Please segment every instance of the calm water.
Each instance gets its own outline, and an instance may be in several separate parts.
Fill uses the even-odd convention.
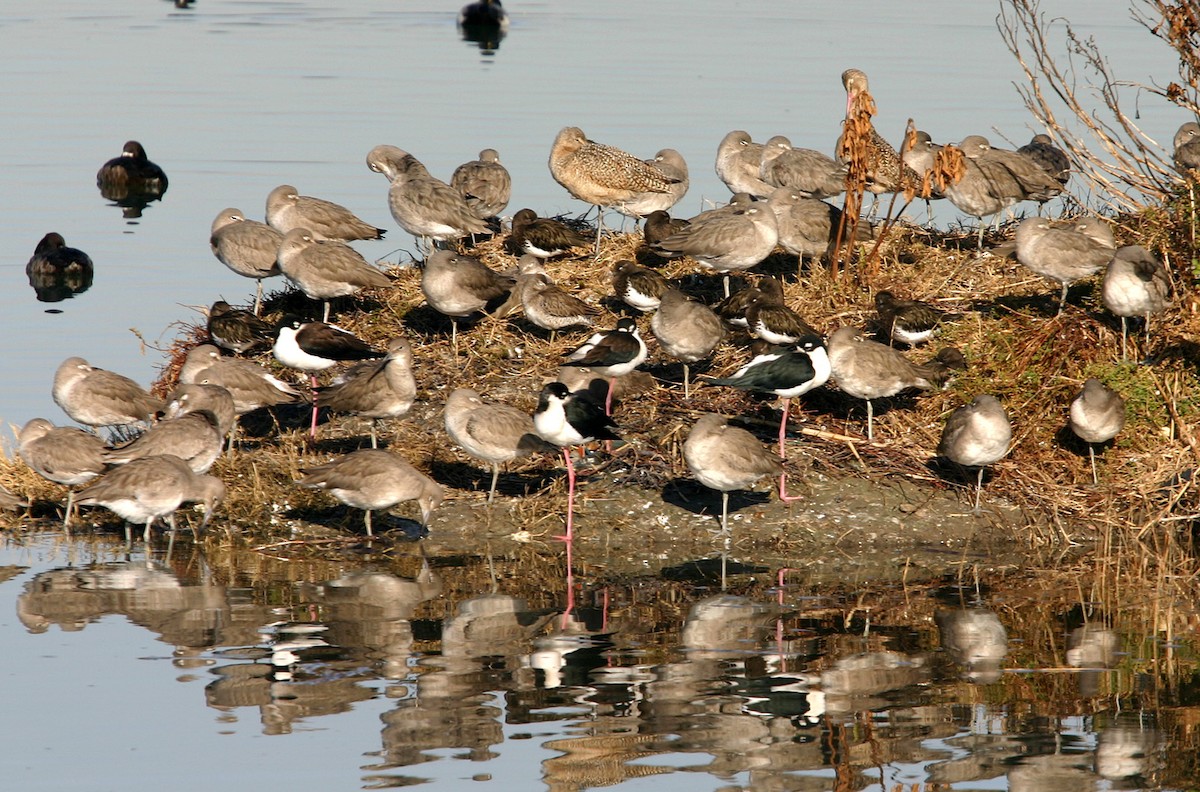
[[[480,569],[367,569],[177,557],[171,565],[47,536],[0,549],[0,621],[4,647],[1,776],[20,789],[357,789],[419,783],[459,789],[472,780],[502,789],[651,788],[892,789],[898,784],[953,784],[955,789],[1113,789],[1187,785],[1192,767],[1169,747],[1187,744],[1188,666],[1155,664],[1192,651],[1133,628],[1075,640],[1116,641],[1119,649],[1073,664],[1118,670],[1024,674],[965,661],[972,647],[945,647],[932,613],[954,609],[930,591],[916,618],[869,630],[796,584],[777,593],[765,581],[736,600],[718,600],[704,587],[596,590],[581,622],[562,630],[553,601],[516,602],[502,584],[494,597]],[[851,65],[867,70],[881,110],[876,125],[895,140],[910,116],[941,141],[981,133],[1022,144],[1032,132],[1011,84],[1020,74],[994,30],[995,6],[977,3],[692,3],[680,18],[673,3],[510,3],[513,28],[493,53],[461,40],[453,25],[455,2],[348,0],[336,4],[203,0],[183,11],[162,0],[65,1],[0,9],[6,154],[0,190],[4,386],[0,391],[0,421],[18,425],[36,415],[65,420],[48,396],[54,367],[71,354],[149,383],[178,322],[197,318],[186,306],[247,299],[253,284],[227,271],[207,250],[210,220],[227,205],[261,218],[266,194],[281,182],[344,204],[389,231],[388,240],[357,245],[367,258],[405,259],[413,243],[389,219],[385,182],[363,164],[366,151],[383,141],[409,149],[441,177],[485,147],[496,147],[515,179],[511,211],[527,205],[546,213],[583,210],[550,177],[545,161],[555,132],[566,124],[646,157],[668,145],[682,151],[692,170],[687,213],[728,195],[711,170],[717,143],[732,128],[829,151],[845,106],[839,73]],[[1072,668],[1066,650],[1080,625],[1063,612],[1008,610],[973,596],[994,615],[967,614],[983,635],[1012,634],[1000,650],[1004,668]],[[1078,1],[1044,4],[1099,37],[1123,78],[1167,81],[1172,65],[1119,6]],[[94,189],[94,171],[129,138],[139,139],[172,180],[165,199],[131,222]],[[64,302],[38,303],[23,271],[37,239],[53,229],[90,254],[97,267],[91,290]],[[1180,121],[1173,111],[1143,103],[1141,124],[1167,141]]]

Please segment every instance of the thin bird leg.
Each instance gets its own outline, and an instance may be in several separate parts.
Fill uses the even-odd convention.
[[[373,537],[372,520],[372,513],[370,509],[366,509],[365,512],[364,520],[366,532],[369,537]]]
[[[730,535],[728,527],[728,500],[729,496],[727,491],[722,491],[722,503],[721,528],[720,535],[728,539]]]
[[[787,422],[790,405],[790,398],[783,398],[782,412],[778,437],[780,457],[786,460],[786,456],[785,441]]]
[[[1095,458],[1094,445],[1089,442],[1088,446],[1094,485],[1098,484],[1098,477]]]
[[[323,316],[322,322],[328,323],[330,312],[330,302],[327,300],[324,301]]]
[[[798,501],[803,499],[803,496],[797,495],[788,495],[786,489],[786,472],[782,472],[780,476],[779,489],[779,497],[782,502],[788,503]]]
[[[616,376],[609,377],[609,387],[606,395],[605,408],[605,412],[606,416],[611,416],[611,410],[613,394],[615,383]]]
[[[1060,301],[1056,317],[1061,316],[1067,300],[1068,285],[1065,281],[1062,285],[1061,290]]]
[[[982,241],[983,235],[986,225],[980,217],[980,224],[978,229],[977,246],[977,251],[980,252],[982,251]]]
[[[311,389],[313,405],[310,433],[311,440],[315,442],[317,429],[318,412],[319,408],[318,403],[318,382],[315,374],[310,374]]]
[[[568,553],[570,555],[573,538],[573,511],[574,493],[576,477],[574,465],[571,459],[569,446],[562,446],[563,453],[566,465],[568,480],[568,497],[566,519],[566,530],[564,535],[554,537],[567,543]]]
[[[685,389],[685,399],[690,399],[690,386],[689,365],[685,362],[683,365],[683,382]]]
[[[493,503],[494,497],[496,491],[500,469],[499,464],[497,463],[492,463],[492,475],[491,486],[487,502],[489,505]]]
[[[977,489],[974,509],[974,513],[977,515],[981,513],[980,502],[981,497],[982,481],[984,469],[982,466],[978,469],[977,476]]]
[[[1122,353],[1122,361],[1127,362],[1127,318],[1123,316],[1121,317],[1122,337],[1121,345]]]
[[[866,399],[867,411],[867,417],[868,439],[869,441],[873,440],[873,405],[871,399]]]
[[[255,316],[261,316],[262,296],[263,291],[262,278],[257,279],[257,289],[254,310]]]
[[[378,419],[372,418],[371,421],[371,445],[372,449],[378,449],[377,438],[377,427]]]

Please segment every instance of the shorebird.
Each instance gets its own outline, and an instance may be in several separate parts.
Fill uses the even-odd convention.
[[[944,316],[945,312],[923,301],[896,298],[890,291],[879,291],[874,299],[880,330],[890,341],[895,341],[912,346],[928,341],[937,331]]]
[[[223,450],[225,436],[219,425],[217,416],[209,410],[198,410],[158,422],[145,432],[121,447],[105,450],[101,458],[110,465],[123,465],[139,459],[166,454],[171,454],[183,460],[194,473],[207,473]]]
[[[294,186],[285,184],[277,187],[268,195],[266,202],[266,217],[269,225],[284,235],[296,228],[307,229],[314,240],[323,241],[343,241],[382,239],[386,231],[363,221],[343,206],[323,199],[300,195]]]
[[[643,228],[643,235],[647,245],[652,246],[681,230],[689,224],[688,220],[681,218],[672,218],[669,213],[663,210],[659,210],[650,213],[646,216]]]
[[[826,383],[832,371],[825,345],[817,334],[801,337],[793,347],[773,347],[759,354],[729,377],[707,379],[709,383],[765,393],[772,393],[782,399],[779,439],[780,458],[786,459],[785,437],[790,401]]]
[[[906,168],[894,147],[877,132],[870,119],[874,111],[873,103],[867,106],[863,101],[870,96],[867,75],[860,70],[851,68],[844,71],[841,78],[847,96],[846,113],[843,132],[835,146],[841,160],[844,142],[846,124],[861,124],[865,119],[866,133],[864,140],[863,160],[865,188],[873,194],[877,202],[879,194],[896,192],[904,188],[906,181],[916,181],[915,174]]]
[[[647,358],[647,350],[635,321],[630,317],[621,318],[614,329],[593,334],[585,343],[567,355],[566,361],[574,366],[588,369],[608,379],[609,386],[604,405],[606,415],[610,415],[615,380],[637,368]]]
[[[807,198],[821,199],[838,195],[845,191],[847,166],[816,150],[793,147],[788,137],[778,135],[769,139],[764,146],[760,168],[762,181],[775,188],[786,187]]]
[[[744,284],[742,287],[732,292],[730,296],[723,299],[713,307],[715,313],[725,322],[732,326],[749,330],[748,314],[751,304],[761,295],[756,285]]]
[[[405,339],[397,336],[388,343],[386,355],[376,361],[365,361],[352,367],[336,379],[333,384],[317,389],[317,400],[330,411],[354,414],[371,419],[371,448],[377,448],[377,425],[380,420],[400,418],[408,413],[416,397],[417,388],[412,368],[413,362],[411,344]]]
[[[552,218],[539,218],[534,210],[525,207],[513,216],[511,232],[505,243],[506,250],[514,256],[532,255],[542,259],[548,259],[565,253],[574,247],[590,246],[593,242],[591,238]]]
[[[126,521],[125,531],[127,544],[132,544],[130,522],[145,524],[143,540],[149,543],[151,527],[155,520],[166,517],[173,536],[176,530],[175,511],[184,503],[199,502],[204,504],[205,513],[199,529],[192,528],[197,534],[206,528],[215,508],[225,496],[225,486],[218,477],[194,473],[185,461],[174,455],[159,455],[136,460],[113,470],[78,493],[75,501],[80,505],[99,505],[109,509]]]
[[[906,142],[901,151],[901,161],[911,170],[914,177],[915,196],[923,198],[927,208],[927,221],[932,222],[931,200],[945,198],[934,182],[932,173],[938,153],[943,147],[933,142],[929,133],[921,130],[913,130],[911,143]]]
[[[740,201],[728,206],[704,212],[690,219],[689,225],[651,247],[653,251],[667,258],[691,257],[703,266],[724,273],[724,294],[729,297],[729,272],[748,269],[760,263],[773,251],[778,240],[778,231],[774,213],[766,203],[758,202]]]
[[[381,272],[368,264],[360,254],[345,243],[336,240],[320,241],[307,228],[292,228],[284,237],[279,250],[279,263],[283,275],[309,298],[323,301],[323,321],[328,321],[330,310],[329,300],[355,294],[364,288],[383,288],[391,285],[391,280]]]
[[[448,184],[432,176],[422,163],[412,155],[394,146],[378,145],[369,152],[366,159],[369,169],[382,174],[389,179],[388,202],[392,216],[403,229],[418,239],[431,240],[431,249],[439,242],[451,242],[467,236],[490,233],[488,225],[482,220],[460,192]]]
[[[954,410],[947,419],[938,448],[938,454],[961,466],[977,468],[977,490],[974,509],[975,513],[979,513],[982,484],[983,468],[998,461],[1008,454],[1012,436],[1012,428],[1006,412],[998,400],[992,395],[977,395],[971,402]]]
[[[686,161],[678,151],[669,148],[658,151],[654,157],[644,161],[649,165],[657,169],[669,180],[673,180],[667,192],[653,189],[637,194],[630,199],[614,206],[618,212],[629,217],[642,218],[656,211],[667,211],[679,202],[687,192],[690,182]]]
[[[0,509],[12,511],[30,507],[29,501],[25,500],[13,493],[5,487],[0,484]]]
[[[1107,442],[1115,437],[1124,426],[1126,418],[1124,398],[1095,378],[1089,378],[1071,403],[1069,410],[1069,426],[1073,433],[1087,444],[1088,448],[1094,484],[1099,484],[1095,460],[1095,445]]]
[[[1031,139],[1029,143],[1017,149],[1017,153],[1030,158],[1047,172],[1054,179],[1064,186],[1069,182],[1071,166],[1069,157],[1061,149],[1054,145],[1049,135],[1043,134],[1036,134]]]
[[[104,472],[106,466],[101,456],[105,448],[104,443],[98,436],[74,427],[56,427],[46,419],[36,418],[27,422],[17,434],[17,454],[36,474],[50,481],[67,487],[68,495],[64,517],[64,528],[69,528],[74,507],[75,492],[73,488],[87,483]]]
[[[457,320],[485,310],[489,303],[509,295],[515,282],[514,278],[499,273],[486,266],[477,258],[444,250],[436,250],[426,260],[422,268],[421,288],[430,307],[452,320],[452,347],[457,354]]]
[[[944,367],[933,363],[921,365],[914,363],[892,347],[866,339],[861,331],[853,327],[841,327],[830,336],[827,345],[832,377],[836,380],[839,389],[851,396],[865,400],[867,407],[867,438],[873,440],[873,399],[893,396],[908,388],[933,389],[940,386],[947,376]]]
[[[502,5],[500,0],[476,0],[476,2],[469,3],[461,8],[457,19],[458,26],[465,28],[494,28],[498,31],[506,31],[510,24],[508,15]]]
[[[236,414],[240,416],[259,408],[299,402],[304,399],[304,395],[288,384],[275,377],[258,364],[244,360],[222,357],[218,348],[210,344],[203,344],[189,350],[179,374],[179,383],[218,386],[225,388],[233,399]]]
[[[241,309],[235,309],[223,300],[217,300],[207,311],[207,331],[212,342],[224,349],[237,353],[243,353],[258,346],[272,342],[275,335],[275,328],[261,319],[255,314]]]
[[[615,263],[613,270],[613,285],[614,295],[627,305],[641,312],[648,312],[657,309],[662,295],[669,286],[667,280],[656,271],[639,265],[628,259],[622,259]]]
[[[797,313],[785,304],[782,282],[773,277],[767,276],[760,279],[753,294],[749,297],[745,314],[748,332],[753,336],[775,345],[798,344],[801,338],[815,336],[819,337],[820,333],[810,325]]]
[[[139,142],[131,140],[125,143],[121,155],[106,162],[97,173],[97,185],[105,199],[118,201],[139,198],[153,200],[161,197],[167,190],[168,180],[164,171],[157,165],[149,160],[143,147]]]
[[[590,327],[599,310],[553,283],[540,264],[540,260],[532,256],[526,256],[519,264],[519,274],[508,300],[496,313],[497,317],[505,316],[519,304],[527,320],[538,327],[550,331],[552,341],[558,330],[574,327]]]
[[[575,472],[570,453],[570,446],[581,446],[597,440],[613,441],[622,439],[616,433],[617,428],[599,405],[592,401],[583,394],[570,392],[565,384],[556,381],[545,384],[539,396],[539,402],[533,416],[534,426],[539,436],[547,442],[562,449],[568,476],[568,500],[565,533],[562,538],[567,548],[567,569],[571,569],[573,538],[573,509],[575,485]]]
[[[1122,338],[1122,360],[1127,359],[1127,321],[1129,317],[1140,316],[1145,318],[1145,331],[1148,338],[1151,315],[1164,312],[1170,300],[1171,288],[1170,278],[1163,264],[1142,246],[1124,246],[1116,251],[1108,265],[1102,284],[1102,301],[1106,308],[1121,318]]]
[[[842,223],[842,209],[822,201],[804,197],[795,191],[781,186],[773,192],[768,200],[768,204],[776,217],[778,244],[790,253],[799,256],[799,263],[803,263],[803,258],[817,259],[825,255],[833,246],[840,227],[843,242],[849,241],[851,222]],[[874,237],[871,224],[863,220],[856,225],[854,232],[854,241],[869,241]]]
[[[545,448],[546,444],[539,436],[533,420],[528,414],[508,405],[484,403],[477,391],[459,387],[448,396],[444,411],[444,425],[451,439],[469,455],[490,464],[492,475],[487,503],[491,504],[494,499],[501,465]]]
[[[1173,161],[1177,170],[1186,176],[1189,171],[1200,168],[1200,124],[1194,121],[1182,124],[1174,136],[1173,145]]]
[[[451,176],[450,185],[459,192],[477,217],[484,220],[499,215],[506,207],[511,196],[512,183],[510,174],[500,160],[498,152],[494,149],[487,148],[480,151],[478,159],[458,166]]]
[[[319,398],[315,373],[329,368],[340,362],[373,359],[383,357],[386,353],[373,347],[348,331],[334,325],[313,321],[307,322],[295,316],[285,316],[279,325],[277,337],[272,349],[274,356],[281,364],[309,373],[313,396],[313,410],[310,436],[315,439]]]
[[[780,475],[780,499],[787,501],[798,500],[796,496],[788,496],[784,491],[783,461],[768,451],[759,440],[746,430],[729,425],[726,417],[715,413],[709,413],[700,417],[693,426],[683,446],[683,453],[686,464],[698,481],[705,486],[721,492],[722,504],[720,536],[728,543],[731,535],[728,524],[728,500],[730,491],[751,488],[761,477]]]
[[[690,398],[690,388],[689,365],[705,358],[712,354],[724,335],[721,319],[709,307],[690,299],[680,290],[672,288],[664,292],[658,309],[654,314],[651,321],[652,332],[665,353],[683,363],[684,399]]]
[[[284,236],[270,225],[247,219],[242,211],[233,207],[221,211],[212,222],[210,234],[210,247],[215,257],[236,274],[256,280],[256,293],[254,313],[258,315],[261,311],[262,287],[263,279],[281,274],[278,262],[279,249]]]
[[[1055,227],[1046,219],[1034,217],[1022,221],[1017,227],[1015,238],[1018,261],[1037,274],[1056,281],[1062,286],[1057,315],[1061,314],[1067,299],[1067,292],[1071,283],[1099,272],[1112,260],[1116,247],[1112,232],[1104,222],[1094,217],[1077,218],[1068,228]]]
[[[32,276],[60,275],[74,272],[89,273],[93,271],[93,262],[87,254],[80,250],[66,245],[64,237],[56,232],[49,232],[40,240],[26,266],[26,274]]]
[[[297,483],[304,488],[325,490],[345,505],[365,510],[364,524],[368,536],[373,536],[371,511],[390,508],[404,501],[416,500],[421,512],[421,525],[427,529],[431,514],[442,502],[444,496],[443,487],[395,454],[377,449],[360,449],[321,465],[301,470],[304,475]]]
[[[171,419],[199,411],[208,411],[216,418],[217,428],[222,437],[228,435],[234,427],[237,417],[236,405],[233,396],[227,388],[217,385],[193,383],[194,384],[180,383],[170,395],[164,417]]]
[[[126,425],[139,422],[150,422],[165,406],[162,400],[151,395],[134,381],[122,375],[92,366],[82,357],[70,357],[63,361],[56,370],[52,391],[53,399],[73,421],[93,427]]]
[[[740,130],[735,130],[728,133],[719,144],[716,158],[715,169],[719,178],[734,194],[745,193],[761,199],[769,196],[774,188],[761,178],[761,164],[765,144],[755,143],[747,132]]]
[[[549,167],[552,177],[574,197],[598,207],[599,213],[597,225],[596,252],[598,256],[600,238],[603,228],[603,208],[617,206],[649,192],[669,194],[678,180],[667,176],[656,167],[620,149],[591,141],[578,127],[565,127],[557,135],[549,155]]]

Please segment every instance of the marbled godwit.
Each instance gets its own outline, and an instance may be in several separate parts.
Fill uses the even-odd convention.
[[[639,194],[627,201],[617,204],[614,208],[623,215],[636,218],[643,218],[657,211],[667,211],[679,202],[687,192],[690,182],[686,161],[678,151],[669,148],[658,151],[654,158],[644,161],[658,170],[669,180],[673,180],[667,193],[654,189]]]

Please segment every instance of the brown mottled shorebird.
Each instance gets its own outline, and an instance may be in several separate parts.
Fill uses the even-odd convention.
[[[662,295],[669,286],[667,280],[656,271],[639,265],[628,259],[621,259],[613,267],[613,287],[615,296],[623,302],[638,311],[645,312],[655,310],[658,306]]]
[[[652,246],[653,251],[667,258],[691,257],[703,266],[725,274],[723,282],[725,297],[729,296],[729,272],[748,269],[760,263],[773,251],[778,240],[778,231],[774,212],[766,203],[745,201],[705,212],[690,219],[689,225],[678,232]]]
[[[794,148],[787,137],[778,135],[769,139],[764,147],[761,165],[761,179],[774,188],[787,187],[807,198],[821,199],[838,195],[845,191],[846,166],[818,151],[802,148]]]
[[[643,235],[647,245],[653,245],[681,230],[689,224],[688,220],[681,218],[673,218],[666,211],[658,210],[646,216],[643,228]]]
[[[804,258],[819,259],[831,249],[841,226],[844,241],[849,240],[850,222],[842,223],[842,210],[826,202],[804,197],[797,192],[785,187],[779,187],[771,195],[767,203],[775,214],[778,236],[778,244],[790,253],[797,255],[801,264]],[[856,226],[854,236],[855,241],[869,241],[874,237],[871,224],[862,219]]]
[[[669,180],[673,180],[668,191],[664,193],[655,188],[639,194],[613,207],[620,213],[629,217],[642,218],[656,211],[667,211],[679,202],[687,192],[690,182],[686,161],[678,151],[669,148],[658,151],[654,157],[644,161],[658,170]]]
[[[406,231],[419,239],[431,240],[435,243],[455,241],[466,236],[489,233],[489,228],[458,190],[431,175],[424,165],[412,155],[394,146],[379,144],[368,153],[366,161],[370,170],[383,174],[389,179],[388,201],[390,210],[396,222]]]
[[[159,198],[167,191],[168,179],[164,171],[156,164],[149,160],[143,147],[138,141],[130,140],[125,143],[121,155],[106,162],[97,173],[97,185],[105,198],[118,201],[129,198],[140,197],[151,199]]]
[[[96,435],[74,427],[56,427],[46,419],[36,418],[26,422],[17,435],[17,454],[36,473],[47,480],[68,487],[68,496],[64,516],[64,527],[69,528],[74,509],[75,487],[87,483],[102,473],[106,466],[101,456],[104,450],[104,442]]]
[[[505,243],[506,250],[515,256],[532,255],[542,259],[548,259],[562,254],[574,247],[590,246],[593,242],[591,238],[552,218],[539,218],[534,210],[524,207],[513,216],[511,232]]]
[[[728,133],[720,142],[716,156],[715,169],[718,176],[734,194],[745,193],[758,198],[764,198],[772,194],[773,186],[764,182],[761,176],[761,165],[764,148],[764,144],[753,142],[751,137],[746,131],[735,130]]]
[[[669,194],[678,180],[668,177],[656,167],[620,149],[591,141],[578,127],[565,127],[556,136],[549,157],[549,168],[554,179],[574,197],[598,207],[599,215],[597,226],[596,251],[598,256],[600,238],[603,228],[603,209],[609,207],[615,207],[645,193],[654,192]]]
[[[355,294],[364,288],[383,288],[391,285],[391,279],[367,263],[359,253],[344,243],[336,240],[320,241],[306,228],[294,228],[285,235],[279,251],[279,265],[284,276],[311,299],[323,301],[323,321],[329,321],[330,299]]]
[[[711,355],[722,339],[724,332],[721,320],[708,306],[690,299],[680,290],[672,288],[664,292],[658,309],[652,317],[650,329],[665,353],[683,363],[683,382],[685,389],[684,399],[690,398],[690,365]]]
[[[166,517],[173,535],[176,529],[175,512],[183,503],[196,502],[205,504],[205,514],[199,529],[192,528],[197,534],[205,529],[215,508],[225,496],[225,486],[218,477],[194,473],[185,461],[174,455],[162,455],[143,458],[117,468],[78,493],[76,501],[79,505],[101,505],[125,519],[127,545],[132,543],[130,522],[145,524],[143,540],[149,542],[151,526],[155,520]]]
[[[879,328],[888,339],[912,346],[928,341],[936,332],[946,313],[924,301],[901,299],[886,290],[877,293],[874,301],[878,316]]]
[[[947,376],[944,366],[931,363],[922,365],[914,363],[892,347],[867,339],[859,329],[852,327],[842,327],[833,333],[828,340],[827,349],[832,375],[840,390],[853,397],[865,400],[867,407],[867,438],[873,440],[873,399],[893,396],[909,388],[931,390],[940,386]]]
[[[1150,316],[1164,312],[1170,302],[1171,290],[1170,278],[1162,263],[1142,246],[1124,246],[1116,251],[1108,265],[1102,284],[1102,300],[1106,308],[1121,318],[1122,334],[1122,360],[1127,359],[1127,318],[1136,316],[1145,318],[1145,334],[1149,336]]]
[[[271,227],[285,235],[291,230],[300,228],[307,229],[315,240],[322,241],[330,240],[343,241],[382,239],[386,231],[363,221],[341,205],[318,198],[300,195],[294,186],[285,184],[273,189],[266,200],[266,218]]]
[[[1200,169],[1200,124],[1194,121],[1183,123],[1176,133],[1173,142],[1173,161],[1177,170],[1184,175],[1194,169]]]
[[[330,385],[318,389],[318,400],[325,407],[335,412],[350,413],[371,419],[371,448],[377,448],[377,425],[380,420],[400,418],[408,413],[416,397],[417,388],[412,368],[413,362],[411,345],[405,338],[397,337],[389,342],[386,355],[376,361],[365,361],[350,368]]]
[[[62,362],[56,371],[52,391],[53,399],[73,421],[93,427],[128,425],[139,422],[150,422],[165,406],[163,401],[151,395],[137,383],[125,376],[92,366],[82,357],[70,357]]]
[[[1018,225],[1015,236],[1017,257],[1019,262],[1037,274],[1056,281],[1062,286],[1057,315],[1061,315],[1067,299],[1067,292],[1071,283],[1097,273],[1111,261],[1117,247],[1111,231],[1103,221],[1094,217],[1084,217],[1071,221],[1070,227],[1055,227],[1049,220],[1035,217],[1026,219]]]
[[[1028,157],[1040,166],[1053,178],[1064,186],[1069,182],[1071,166],[1070,160],[1066,153],[1053,144],[1053,140],[1047,134],[1036,134],[1031,139],[1029,143],[1017,149],[1017,153]]]
[[[485,403],[476,391],[464,387],[453,391],[447,399],[444,414],[445,428],[452,440],[471,456],[490,464],[492,475],[487,503],[493,503],[502,464],[550,447],[539,437],[531,415],[505,404]]]
[[[0,509],[12,511],[30,507],[30,503],[26,500],[13,493],[5,487],[0,484]]]
[[[810,325],[796,312],[786,305],[782,283],[776,278],[768,276],[760,279],[756,287],[756,293],[751,296],[747,306],[745,316],[749,333],[753,336],[775,345],[790,345],[798,343],[802,337],[822,335]]]
[[[265,345],[273,341],[275,328],[249,311],[234,308],[222,300],[218,300],[207,310],[207,331],[212,342],[224,349],[237,353],[243,353],[258,346]]]
[[[427,528],[431,514],[441,503],[444,496],[442,487],[396,454],[376,449],[361,449],[321,465],[303,470],[304,476],[296,483],[303,488],[325,490],[345,505],[365,510],[364,524],[368,536],[373,536],[371,511],[390,508],[403,501],[416,500],[421,512],[421,525]]]
[[[1124,398],[1095,378],[1089,378],[1071,403],[1069,410],[1069,426],[1073,433],[1088,445],[1089,454],[1094,484],[1098,483],[1094,445],[1107,442],[1115,437],[1124,426],[1126,418]]]
[[[215,257],[238,275],[255,279],[257,285],[254,312],[257,316],[261,312],[262,284],[263,279],[281,274],[278,263],[278,252],[284,236],[270,225],[247,219],[242,211],[236,208],[228,208],[221,211],[212,222],[210,234],[210,247]]]
[[[225,438],[219,426],[217,416],[209,410],[198,410],[158,422],[144,433],[121,447],[106,450],[102,455],[104,462],[113,465],[124,465],[138,459],[165,454],[172,454],[184,460],[195,473],[207,473],[221,453]]]
[[[764,476],[780,476],[780,499],[786,501],[798,500],[798,496],[788,496],[785,491],[785,477],[782,460],[767,450],[762,443],[749,432],[738,427],[730,426],[726,417],[715,413],[709,413],[700,417],[691,429],[683,447],[684,460],[700,484],[721,492],[722,504],[720,536],[728,542],[730,535],[728,523],[728,500],[730,491],[748,489]]]
[[[947,419],[938,448],[938,454],[961,466],[977,468],[977,488],[974,511],[979,514],[982,484],[983,468],[1000,460],[1008,454],[1012,438],[1011,423],[1003,407],[995,397],[990,395],[977,395],[971,402],[954,410]]]
[[[877,201],[879,194],[896,192],[903,188],[903,177],[912,178],[913,174],[904,172],[904,166],[895,148],[877,132],[867,116],[869,128],[865,143],[866,189],[874,194]],[[847,122],[851,121],[860,110],[861,99],[870,93],[867,75],[861,70],[852,68],[844,71],[841,77],[847,96],[846,117]],[[838,153],[842,150],[843,138],[839,137],[835,149]]]
[[[444,250],[436,250],[426,259],[422,271],[421,287],[429,306],[452,319],[452,347],[457,353],[457,320],[485,310],[488,304],[510,294],[516,279],[493,271],[477,258]]]
[[[477,217],[485,219],[499,215],[506,207],[511,196],[512,183],[510,174],[500,160],[498,152],[494,149],[487,148],[480,151],[477,159],[458,166],[451,176],[450,185],[459,192]]]

